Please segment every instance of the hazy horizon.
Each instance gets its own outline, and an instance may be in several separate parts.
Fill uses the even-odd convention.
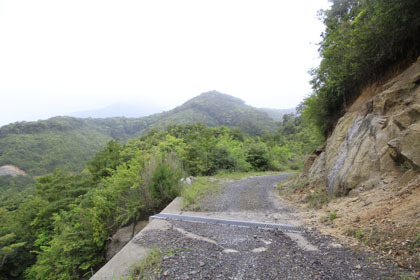
[[[29,122],[34,121],[45,120],[54,117],[61,116],[65,116],[81,118],[98,118],[119,117],[136,118],[148,116],[166,111],[169,111],[183,104],[189,100],[185,100],[185,101],[171,108],[163,108],[158,106],[158,104],[149,104],[122,102],[113,103],[106,106],[90,108],[86,110],[83,110],[71,112],[67,112],[60,114],[55,115],[44,118],[21,120],[16,121],[8,123],[0,123],[0,127],[16,122],[23,121]],[[297,107],[283,108],[261,107],[257,107],[247,103],[244,99],[245,104],[259,109],[263,109],[286,110],[294,109]],[[128,110],[121,114],[120,113],[123,108]],[[144,110],[142,111],[134,112],[135,109]],[[145,105],[149,106],[147,109]]]
[[[238,0],[226,1],[163,0],[150,2],[129,0],[121,1],[78,0],[67,2],[50,0],[30,1],[0,1],[0,97],[0,126],[22,120],[30,121],[83,111],[100,109],[117,103],[138,104],[156,104],[164,110],[169,110],[204,92],[215,90],[240,98],[253,107],[283,109],[295,107],[311,92],[309,70],[319,64],[317,45],[324,27],[317,17],[317,11],[328,7],[328,0],[281,2],[273,0],[259,1]]]

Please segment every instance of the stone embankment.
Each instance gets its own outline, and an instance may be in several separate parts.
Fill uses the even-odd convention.
[[[401,185],[406,185],[412,180],[419,175],[420,167],[420,57],[419,60],[406,70],[384,84],[368,87],[338,122],[332,134],[328,139],[325,147],[316,151],[311,160],[312,164],[307,165],[305,174],[310,181],[321,181],[326,183],[329,194],[338,196],[345,195],[352,191],[381,187],[393,181],[397,181]]]
[[[311,196],[325,190],[329,196],[329,202],[318,211],[306,209],[305,220],[319,228],[324,233],[328,233],[354,244],[366,244],[371,248],[391,258],[402,267],[418,272],[416,277],[420,277],[420,226],[420,61],[420,57],[415,63],[389,80],[374,83],[365,88],[361,95],[338,122],[324,147],[316,149],[305,164],[304,172],[288,186],[295,186],[296,191],[293,198],[299,206],[305,206]],[[337,217],[332,224],[325,221],[331,212]]]

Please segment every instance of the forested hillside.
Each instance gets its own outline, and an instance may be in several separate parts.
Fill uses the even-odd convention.
[[[300,202],[305,201],[307,206],[321,209],[310,211],[311,220],[319,229],[354,242],[358,241],[385,255],[400,267],[411,271],[400,279],[418,279],[420,269],[420,152],[420,1],[395,0],[333,0],[331,8],[321,14],[325,27],[319,51],[322,59],[319,67],[312,71],[313,94],[303,101],[302,115],[306,123],[312,123],[328,138],[324,146],[313,153],[305,166],[305,170],[290,183],[281,186],[281,192]],[[325,219],[330,214],[330,222]]]
[[[113,139],[88,162],[83,172],[74,175],[59,169],[36,180],[35,187],[30,187],[31,179],[24,177],[3,177],[10,185],[2,190],[7,191],[7,197],[2,196],[0,202],[0,279],[78,279],[92,275],[102,264],[110,237],[118,228],[147,217],[160,209],[177,196],[180,190],[179,181],[182,175],[211,175],[221,172],[279,170],[297,169],[302,165],[303,157],[321,142],[314,129],[303,124],[300,117],[288,114],[277,132],[265,133],[263,137],[251,137],[237,128],[229,128],[225,126],[211,128],[199,123],[184,125],[173,125],[161,130],[153,129],[140,138],[132,139],[123,144]],[[24,188],[15,188],[16,184],[24,185]]]
[[[271,118],[276,121],[280,122],[283,120],[283,116],[287,114],[295,114],[296,112],[296,108],[285,109],[281,109],[263,108],[258,108],[258,110],[266,113]]]
[[[329,134],[338,120],[361,93],[363,87],[381,78],[388,72],[396,72],[406,67],[417,58],[420,53],[420,1],[392,0],[363,1],[355,0],[334,0],[330,9],[323,11],[322,16],[326,29],[322,36],[319,50],[322,60],[320,66],[312,71],[312,80],[313,94],[304,101],[303,115],[307,121],[314,123],[325,134]]]
[[[260,136],[266,131],[275,131],[278,126],[275,121],[263,112],[245,104],[242,100],[215,91],[205,93],[170,111],[141,118],[129,118],[83,119],[68,117],[57,117],[43,121],[14,123],[0,128],[0,165],[7,164],[12,164],[32,175],[40,175],[52,172],[56,167],[71,171],[82,171],[85,162],[104,146],[106,142],[113,138],[118,138],[121,142],[142,135],[152,128],[162,129],[171,124],[183,124],[199,122],[212,127],[224,125],[230,127],[238,127],[249,135]]]

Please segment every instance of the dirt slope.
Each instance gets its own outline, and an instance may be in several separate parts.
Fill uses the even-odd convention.
[[[321,211],[307,209],[306,219],[319,227],[321,231],[331,233],[340,238],[347,239],[349,243],[366,245],[392,259],[401,266],[411,270],[420,271],[420,57],[415,63],[394,77],[380,84],[369,85],[348,111],[338,122],[332,134],[328,139],[325,146],[315,151],[308,161],[302,174],[290,183],[282,187],[282,192],[298,205],[303,206],[322,207]]]

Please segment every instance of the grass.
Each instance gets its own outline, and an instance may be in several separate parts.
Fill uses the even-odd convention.
[[[211,194],[220,192],[220,179],[215,179],[211,180],[210,177],[197,177],[195,181],[190,185],[184,186],[181,192],[181,195],[183,199],[183,209],[189,209],[195,211],[199,210],[200,206],[199,201],[206,196]]]
[[[347,231],[347,235],[350,236],[352,236],[356,238],[360,241],[364,241],[364,238],[365,234],[363,230],[361,229],[351,229]]]
[[[384,238],[386,235],[386,233],[380,231],[376,228],[375,227],[371,227],[371,228],[360,229],[360,228],[355,229],[351,229],[347,231],[347,235],[352,236],[358,239],[359,241],[371,246],[376,247],[377,247],[382,250],[389,250],[389,247],[382,245],[378,245],[384,243]]]
[[[417,234],[414,240],[413,245],[415,247],[420,248],[420,233],[417,233]]]
[[[308,184],[309,180],[307,177],[297,179],[298,174],[297,174],[293,176],[287,181],[285,182],[280,182],[277,186],[278,189],[281,194],[289,194],[304,189],[304,187]]]
[[[141,279],[154,279],[154,277],[146,272],[152,270],[153,274],[157,274],[160,268],[160,264],[163,257],[164,257],[164,253],[161,249],[157,248],[153,248],[148,254],[146,258],[142,261],[142,263],[136,267],[131,277],[128,278],[128,280]]]
[[[330,201],[330,197],[328,196],[327,192],[324,187],[320,187],[316,189],[315,188],[314,192],[309,194],[306,199],[310,207],[317,209],[323,208],[321,207],[326,204]]]
[[[320,209],[332,199],[334,199],[334,196],[329,196],[325,187],[322,181],[310,181],[309,177],[303,176],[303,177],[297,174],[293,176],[286,182],[280,182],[277,186],[279,193],[287,198],[294,200],[304,200],[310,208]],[[332,221],[338,216],[333,214]]]
[[[412,276],[408,274],[401,274],[400,277],[401,280],[414,280],[416,279]]]
[[[357,238],[362,243],[383,254],[386,259],[395,261],[401,267],[409,267],[411,270],[419,272],[420,270],[420,232],[416,231],[413,232],[411,229],[402,230],[402,228],[390,226],[383,227],[379,226],[369,226],[371,227],[347,229],[346,235]],[[402,279],[416,279],[414,278],[399,278]],[[407,277],[411,277],[408,274]],[[409,235],[405,234],[409,233]]]
[[[328,215],[331,222],[335,222],[334,221],[337,217],[337,213],[335,212],[329,212]]]

